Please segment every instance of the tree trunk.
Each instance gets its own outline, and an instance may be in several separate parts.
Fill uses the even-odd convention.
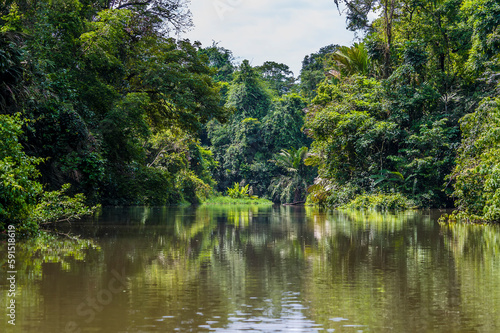
[[[384,57],[384,76],[385,78],[389,77],[391,71],[390,69],[391,65],[391,61],[390,56],[391,58],[392,38],[392,25],[395,7],[395,0],[386,0],[385,0],[384,9],[384,14],[386,41],[386,45]],[[389,7],[389,1],[391,2]]]

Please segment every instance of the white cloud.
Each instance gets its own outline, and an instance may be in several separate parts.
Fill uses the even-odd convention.
[[[290,66],[296,76],[300,73],[301,63],[304,56],[317,51],[322,47],[331,44],[351,45],[355,34],[345,29],[345,16],[340,16],[333,0],[195,0],[191,0],[191,7],[195,28],[185,36],[189,39],[201,41],[204,46],[211,45],[212,41],[220,42],[221,46],[231,50],[237,58],[250,60],[253,65],[259,65],[268,60],[284,63]]]

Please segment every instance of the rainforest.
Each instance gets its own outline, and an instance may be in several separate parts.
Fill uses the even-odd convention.
[[[202,203],[221,196],[264,199],[283,204],[308,204],[331,208],[347,207],[359,209],[400,210],[411,208],[455,208],[452,218],[476,222],[498,222],[500,218],[500,52],[500,4],[494,0],[334,0],[332,5],[343,9],[348,29],[357,32],[357,41],[350,45],[329,44],[304,57],[300,73],[293,73],[287,64],[267,61],[256,67],[219,43],[207,45],[181,38],[183,33],[193,26],[188,3],[181,0],[116,1],[96,0],[5,0],[0,2],[0,227],[4,233],[12,223],[22,235],[36,234],[41,227],[94,213],[100,206],[157,206]]]

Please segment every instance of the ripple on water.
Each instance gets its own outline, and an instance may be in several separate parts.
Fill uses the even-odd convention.
[[[325,331],[324,327],[314,321],[307,318],[303,311],[309,308],[303,305],[299,297],[301,292],[295,292],[290,291],[282,293],[281,306],[281,313],[277,316],[260,316],[256,314],[248,304],[240,304],[244,311],[236,310],[227,318],[229,322],[223,327],[216,327],[219,322],[208,321],[197,327],[220,333],[241,332],[316,332]],[[267,306],[272,307],[272,300],[266,299]],[[333,318],[333,321],[348,320],[343,318]],[[262,307],[258,310],[264,310]]]
[[[328,319],[335,322],[347,321],[348,319],[340,317],[335,317],[333,318]]]

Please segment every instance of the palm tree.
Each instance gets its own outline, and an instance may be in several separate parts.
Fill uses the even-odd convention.
[[[368,53],[363,43],[355,43],[352,47],[343,46],[339,47],[337,51],[331,55],[330,59],[333,63],[333,71],[330,72],[337,77],[341,75],[346,76],[350,76],[356,74],[367,75],[369,68],[369,60]]]
[[[274,160],[270,160],[273,162],[279,167],[283,169],[286,173],[272,179],[270,187],[271,195],[276,201],[285,202],[290,202],[293,198],[293,202],[299,202],[306,198],[305,197],[307,186],[307,181],[309,174],[309,168],[303,163],[308,154],[308,147],[303,147],[298,149],[293,148],[289,150],[283,150],[274,156]]]

